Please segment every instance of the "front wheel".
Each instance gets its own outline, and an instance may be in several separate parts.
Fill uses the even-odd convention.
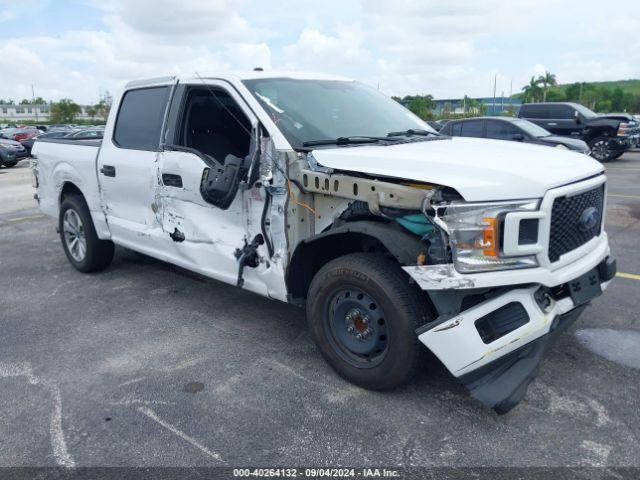
[[[101,270],[105,268],[111,263],[114,253],[114,246],[112,242],[107,240],[100,240],[97,236],[89,210],[83,198],[77,195],[73,195],[65,198],[60,207],[59,224],[60,237],[66,256],[73,267],[82,272],[87,273]]]
[[[10,162],[6,162],[2,164],[7,168],[15,167],[17,165],[18,161],[14,161]]]
[[[423,348],[416,336],[415,329],[431,320],[426,301],[422,294],[395,262],[379,255],[356,252],[331,261],[321,268],[312,281],[307,299],[307,315],[310,331],[324,358],[342,377],[362,387],[377,390],[392,389],[407,383],[416,372]]]
[[[589,146],[591,150],[591,156],[599,161],[603,163],[610,161],[616,158],[615,156],[616,154],[612,147],[610,138],[604,136],[600,136],[595,138],[589,142]]]

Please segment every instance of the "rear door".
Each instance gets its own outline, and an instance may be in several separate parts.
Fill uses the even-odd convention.
[[[460,136],[465,137],[471,137],[482,138],[484,135],[483,128],[484,124],[484,120],[469,120],[467,121],[460,122],[461,127]]]
[[[579,128],[576,122],[576,113],[575,109],[568,105],[557,104],[557,105],[548,105],[548,114],[549,118],[545,121],[547,123],[540,125],[553,133],[559,135],[570,136],[576,133],[579,133]]]
[[[107,127],[97,163],[98,175],[104,209],[113,240],[128,247],[150,253],[161,248],[156,240],[160,237],[161,231],[158,219],[159,207],[156,197],[155,185],[157,181],[157,165],[162,128],[172,87],[169,83],[127,90],[123,95],[116,114]]]
[[[553,132],[553,129],[548,127],[549,115],[549,110],[547,104],[526,104],[522,105],[519,113],[519,118],[523,118],[532,122],[548,130]]]

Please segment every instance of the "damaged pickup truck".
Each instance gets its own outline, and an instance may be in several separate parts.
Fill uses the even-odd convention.
[[[606,179],[601,165],[587,156],[533,145],[442,136],[393,100],[358,82],[331,76],[253,71],[245,74],[159,78],[129,83],[112,108],[102,141],[53,139],[38,140],[34,147],[37,196],[42,211],[59,219],[60,239],[69,262],[81,272],[94,272],[110,265],[116,244],[271,298],[305,307],[310,331],[324,357],[340,375],[363,388],[392,389],[412,379],[425,345],[482,403],[504,414],[521,400],[551,339],[578,318],[585,306],[608,286],[616,271],[604,227]]]

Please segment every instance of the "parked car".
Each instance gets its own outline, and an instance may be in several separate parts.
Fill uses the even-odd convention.
[[[0,137],[12,140],[19,141],[27,139],[33,137],[42,133],[42,132],[34,127],[18,127],[14,128],[10,128],[4,129],[0,132]]]
[[[93,128],[89,129],[80,130],[70,133],[65,138],[72,139],[78,139],[76,140],[85,139],[102,139],[104,131],[103,129],[97,129]]]
[[[549,342],[569,326],[608,285],[617,271],[604,228],[604,196],[606,179],[602,165],[587,156],[559,149],[543,149],[517,143],[443,136],[393,100],[373,88],[340,77],[255,71],[242,75],[221,74],[204,79],[190,75],[131,82],[117,98],[102,139],[74,143],[64,139],[42,139],[34,144],[34,173],[40,210],[57,218],[62,247],[71,265],[82,273],[105,269],[112,261],[115,243],[274,299],[305,307],[311,334],[324,358],[343,377],[367,389],[390,389],[406,383],[422,365],[420,348],[424,345],[483,403],[504,414],[522,399]]]
[[[588,145],[583,140],[554,135],[540,126],[526,120],[507,117],[477,117],[450,121],[439,132],[443,134],[453,136],[473,137],[514,141],[568,149],[588,155],[590,153]]]
[[[607,162],[619,157],[627,150],[637,145],[640,140],[640,129],[635,121],[628,118],[622,118],[618,115],[599,115],[582,105],[574,103],[551,103],[544,103],[522,104],[517,117],[531,121],[557,135],[568,136],[583,140],[588,144],[593,157],[602,162]]]
[[[25,147],[19,142],[12,140],[4,139],[0,139],[0,146],[13,150],[15,152],[17,161],[29,156],[29,153]]]
[[[0,166],[8,167],[12,167],[16,165],[19,161],[16,157],[16,153],[12,148],[8,148],[0,145]]]
[[[34,144],[36,140],[40,139],[49,138],[61,138],[65,137],[70,134],[71,131],[65,130],[51,130],[36,136],[27,139],[20,142],[24,147],[27,151],[30,156]]]

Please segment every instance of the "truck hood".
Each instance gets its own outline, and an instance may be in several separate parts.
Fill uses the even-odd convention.
[[[442,139],[401,144],[346,147],[313,150],[313,155],[319,164],[337,170],[357,172],[374,176],[389,177],[436,184],[453,188],[468,201],[484,201],[541,198],[549,189],[571,183],[604,172],[600,163],[583,154],[543,146],[506,141],[455,137],[450,139]]]

